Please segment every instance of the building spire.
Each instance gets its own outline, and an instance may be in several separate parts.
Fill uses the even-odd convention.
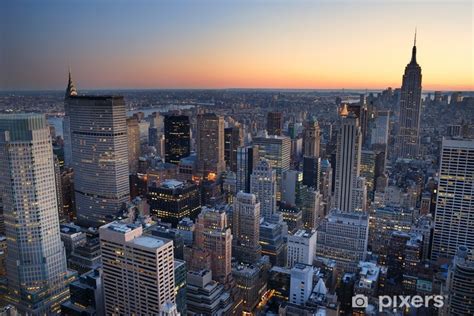
[[[416,58],[416,42],[417,28],[415,28],[414,40],[414,44],[412,49],[412,53],[411,62],[409,63],[415,64],[417,63]]]
[[[70,65],[68,71],[68,83],[66,91],[65,96],[66,99],[72,96],[76,96],[77,95],[77,91],[72,80],[71,69]]]

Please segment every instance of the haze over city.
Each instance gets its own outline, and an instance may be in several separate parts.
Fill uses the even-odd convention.
[[[231,88],[379,89],[399,86],[403,69],[409,56],[406,49],[412,45],[415,27],[418,31],[417,47],[424,53],[418,59],[423,65],[423,90],[474,90],[472,1],[292,1],[290,6],[287,1],[87,1],[5,1],[0,14],[1,43],[0,58],[0,90],[40,90],[61,88],[69,65],[81,87],[90,89]]]

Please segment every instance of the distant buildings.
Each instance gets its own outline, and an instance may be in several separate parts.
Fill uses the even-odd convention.
[[[280,112],[269,112],[267,115],[267,131],[269,135],[273,135],[280,136],[282,135],[283,122],[282,113]]]
[[[164,117],[164,125],[165,147],[165,161],[174,164],[178,164],[182,158],[188,157],[190,154],[190,146],[191,142],[190,137],[190,124],[189,117],[185,115],[168,115]]]
[[[197,154],[198,172],[203,178],[212,180],[221,175],[221,173],[225,171],[224,148],[224,121],[223,117],[212,113],[206,113],[197,115],[197,127],[196,144]]]
[[[435,223],[431,258],[435,260],[441,257],[453,258],[459,246],[465,245],[470,249],[474,249],[474,239],[472,218],[474,215],[474,188],[473,184],[474,174],[474,140],[462,139],[444,139],[442,143],[439,177],[435,216]]]
[[[143,235],[143,231],[141,226],[113,222],[103,226],[99,229],[103,264],[103,282],[106,314],[153,314],[157,315],[164,304],[169,301],[175,303],[175,290],[173,245],[172,241],[155,237]]]
[[[237,172],[237,151],[239,147],[243,145],[243,130],[241,126],[237,124],[237,125],[229,127],[224,129],[224,156],[227,168],[234,172]]]
[[[129,171],[132,175],[138,171],[138,163],[141,151],[140,136],[140,132],[138,119],[135,117],[127,118],[127,127],[128,149]]]
[[[0,193],[2,202],[7,242],[6,273],[8,284],[6,300],[17,308],[20,313],[33,315],[48,314],[58,314],[61,303],[68,299],[69,293],[67,286],[67,271],[65,249],[60,237],[54,165],[50,131],[43,114],[0,114]]]

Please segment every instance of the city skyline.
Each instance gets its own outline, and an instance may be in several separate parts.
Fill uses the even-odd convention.
[[[401,86],[401,73],[409,57],[415,27],[418,28],[418,60],[423,69],[423,90],[474,90],[472,51],[472,3],[463,0],[451,3],[419,1],[412,3],[393,1],[382,4],[366,1],[313,2],[299,1],[288,7],[285,1],[272,3],[262,2],[219,3],[212,1],[194,3],[185,1],[152,3],[141,1],[132,5],[120,1],[111,6],[108,0],[91,5],[72,1],[68,3],[51,2],[47,5],[21,2],[3,4],[1,21],[2,33],[3,50],[0,54],[0,64],[4,72],[0,79],[0,90],[54,90],[63,88],[63,81],[68,66],[72,67],[75,81],[84,89],[213,89],[236,88],[303,89],[378,89]],[[443,63],[447,55],[451,62]]]

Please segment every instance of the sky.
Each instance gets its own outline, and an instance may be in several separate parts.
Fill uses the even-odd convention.
[[[361,0],[265,1],[259,0],[233,1],[175,0],[163,1],[125,0],[42,1],[0,0],[0,90],[32,90],[65,89],[68,67],[72,69],[73,78],[78,89],[141,88],[145,89],[174,88],[293,88],[316,89],[380,89],[400,86],[404,68],[410,59],[415,27],[417,29],[417,58],[423,73],[423,90],[474,90],[474,32],[473,28],[474,2],[451,0],[393,0],[377,1]]]

